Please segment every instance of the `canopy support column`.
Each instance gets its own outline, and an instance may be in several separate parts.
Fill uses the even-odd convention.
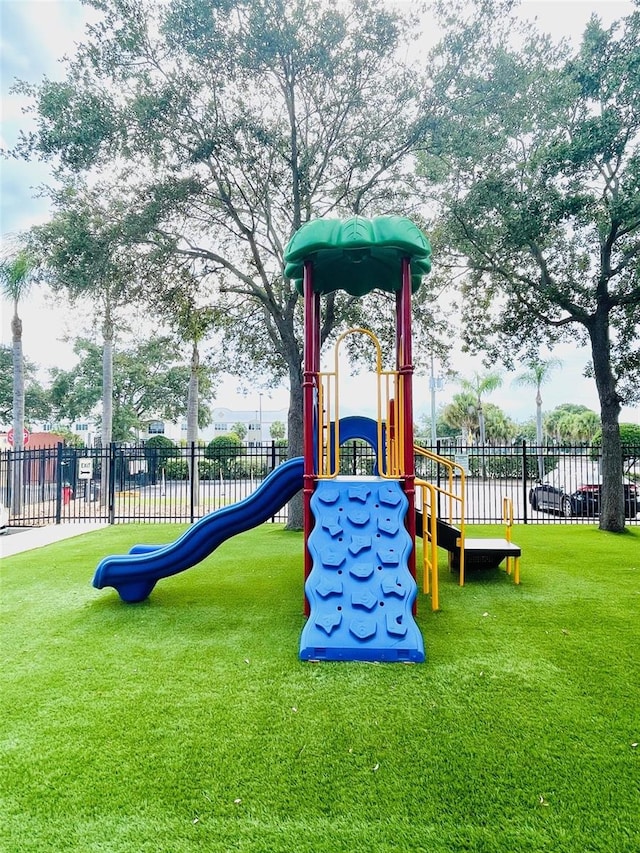
[[[404,488],[409,504],[407,512],[406,526],[411,539],[415,543],[416,530],[415,509],[415,468],[413,442],[413,397],[412,382],[414,367],[412,360],[411,286],[410,258],[402,258],[402,286],[396,297],[396,331],[397,365],[401,389],[400,400],[402,406],[401,421],[403,452]],[[416,578],[415,546],[409,558],[409,569],[413,577]]]
[[[311,508],[311,498],[315,489],[316,457],[314,450],[317,440],[318,419],[322,417],[322,413],[317,411],[318,403],[318,391],[317,386],[320,363],[320,296],[313,291],[313,269],[310,261],[305,261],[303,282],[304,302],[304,359],[303,382],[303,445],[304,449],[303,464],[303,522],[305,549],[304,554],[304,576],[305,582],[312,569],[312,560],[307,543],[313,524]],[[305,615],[309,616],[309,604],[305,594],[304,605]]]

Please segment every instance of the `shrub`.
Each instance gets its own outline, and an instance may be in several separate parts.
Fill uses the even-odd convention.
[[[205,450],[205,457],[210,460],[212,465],[211,475],[214,479],[222,473],[223,477],[229,477],[236,476],[239,467],[234,462],[240,454],[243,448],[243,444],[236,435],[231,434],[215,437],[207,446]]]
[[[172,440],[162,435],[154,435],[144,444],[144,453],[150,480],[152,484],[156,483],[162,468],[166,469],[168,460],[176,457],[179,453],[178,449]]]

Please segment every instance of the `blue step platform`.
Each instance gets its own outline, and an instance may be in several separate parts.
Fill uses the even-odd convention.
[[[408,503],[399,481],[378,478],[340,478],[319,481],[310,504],[316,524],[307,542],[314,564],[304,587],[310,606],[310,615],[301,635],[300,656],[301,660],[341,660],[395,662],[423,662],[425,658],[423,639],[412,615],[412,606],[417,593],[416,583],[408,568],[408,558],[413,546],[404,524]]]

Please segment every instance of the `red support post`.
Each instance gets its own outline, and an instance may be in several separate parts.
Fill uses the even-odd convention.
[[[304,540],[304,581],[312,570],[312,560],[307,544],[313,525],[313,519],[310,505],[315,486],[316,462],[314,451],[315,427],[314,409],[317,402],[317,386],[319,367],[319,296],[313,292],[313,273],[311,261],[306,261],[304,267],[303,287],[304,297],[304,342],[303,365],[303,445],[304,449],[303,464],[303,518]],[[308,600],[304,595],[304,612],[308,617],[310,610]],[[315,413],[319,418],[322,413]]]
[[[403,461],[404,475],[404,490],[409,503],[406,524],[413,546],[409,561],[409,569],[413,577],[416,577],[415,539],[416,535],[415,502],[415,473],[413,431],[413,392],[412,383],[414,368],[412,360],[411,284],[410,259],[402,258],[402,287],[397,296],[396,304],[397,344],[397,363],[402,391],[402,420],[404,455]]]

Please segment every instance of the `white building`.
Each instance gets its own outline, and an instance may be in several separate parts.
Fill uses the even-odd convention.
[[[44,432],[55,432],[57,428],[62,428],[71,432],[79,438],[83,443],[85,447],[94,447],[100,436],[100,431],[95,418],[88,418],[75,421],[64,420],[57,422],[50,421],[37,423],[37,428]]]
[[[288,409],[272,410],[253,409],[245,410],[234,410],[217,405],[212,408],[212,419],[210,424],[199,432],[199,438],[206,443],[219,436],[232,433],[235,424],[242,424],[247,432],[243,440],[247,446],[267,444],[272,441],[271,430],[274,423],[283,423],[286,439]],[[140,440],[145,441],[155,435],[163,435],[177,443],[186,440],[187,426],[185,418],[179,423],[161,419],[147,421],[145,428],[140,431]]]

